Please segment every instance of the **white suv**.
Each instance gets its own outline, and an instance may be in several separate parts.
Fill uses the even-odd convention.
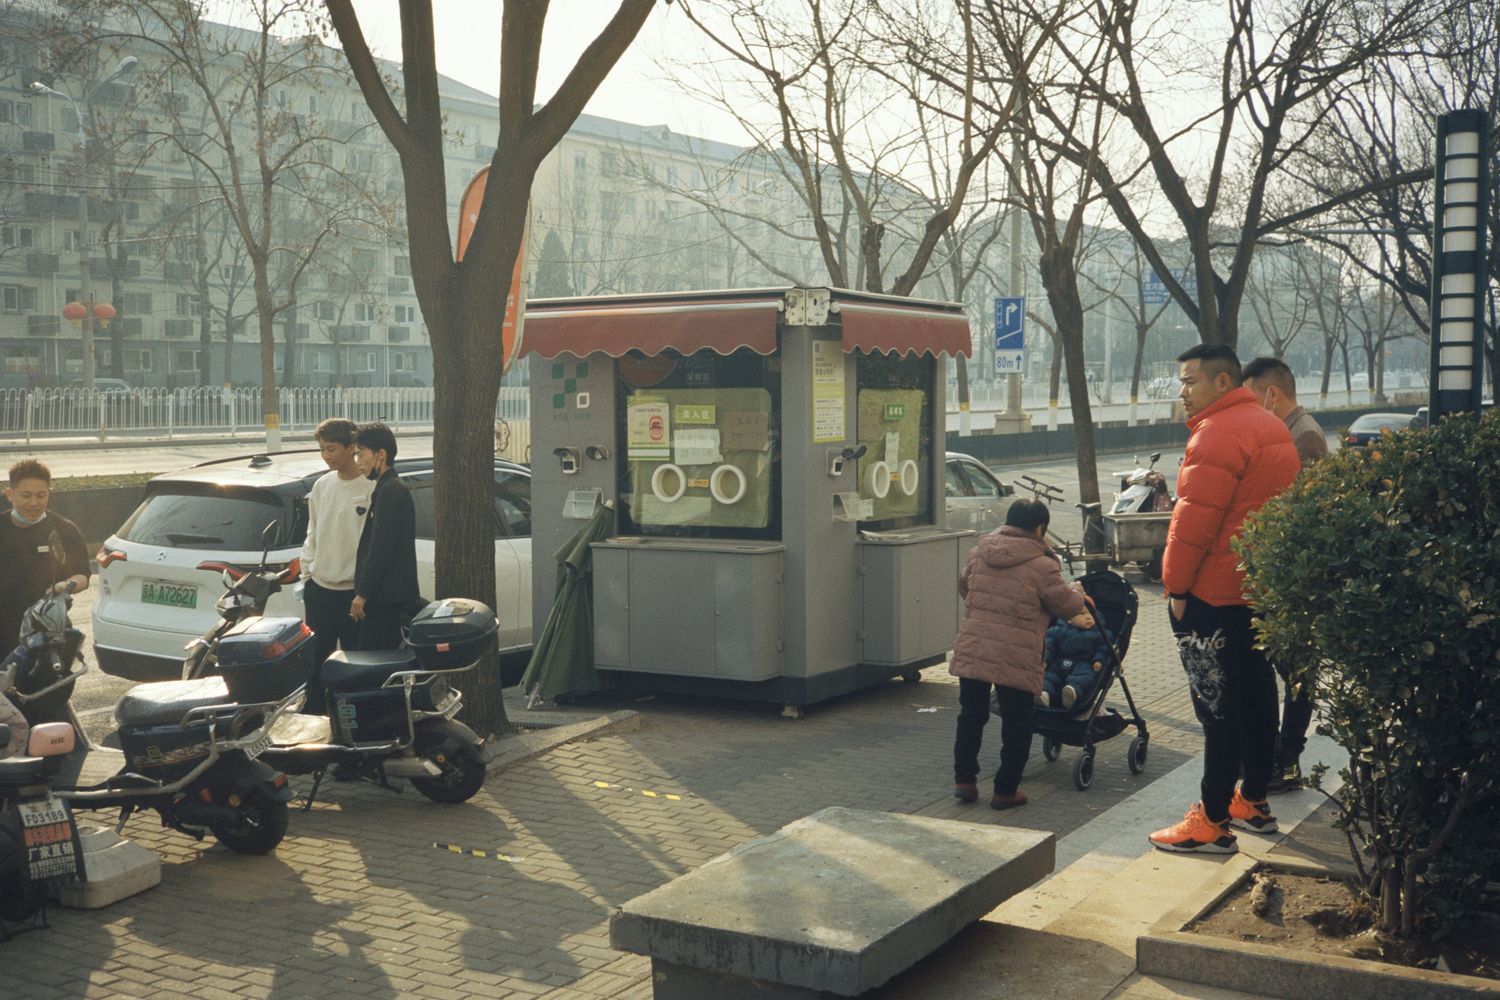
[[[260,532],[273,520],[280,522],[267,563],[283,566],[297,560],[306,529],[306,497],[316,479],[329,471],[316,452],[297,452],[215,461],[151,479],[143,503],[98,550],[99,586],[93,609],[93,636],[97,661],[105,673],[141,681],[180,677],[184,645],[207,631],[217,618],[213,605],[223,589],[221,564],[254,565],[260,560]],[[495,461],[494,519],[497,605],[502,653],[531,646],[531,604],[530,471],[525,465]],[[418,576],[424,598],[434,598],[434,541],[433,466],[431,458],[399,459],[394,466],[412,492],[416,514]],[[302,616],[301,587],[290,587],[273,597],[266,611],[271,615]]]

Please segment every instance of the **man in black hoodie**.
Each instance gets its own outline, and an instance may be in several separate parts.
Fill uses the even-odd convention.
[[[415,512],[410,492],[392,468],[398,450],[394,435],[384,423],[376,422],[361,425],[355,435],[355,458],[358,469],[376,483],[357,548],[354,594],[349,614],[358,624],[357,650],[393,649],[400,646],[402,617],[419,598],[415,546]]]

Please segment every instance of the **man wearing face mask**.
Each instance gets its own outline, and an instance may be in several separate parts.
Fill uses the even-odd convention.
[[[384,423],[376,422],[361,425],[355,435],[355,462],[360,472],[376,483],[356,551],[354,596],[348,614],[358,625],[357,649],[363,650],[395,649],[401,645],[402,617],[420,597],[415,555],[415,509],[410,492],[392,467],[398,449],[393,433]]]
[[[1297,403],[1294,375],[1285,362],[1273,357],[1258,357],[1246,364],[1242,372],[1243,384],[1263,407],[1282,419],[1291,434],[1303,470],[1328,455],[1326,436],[1317,421]],[[1301,786],[1300,756],[1306,747],[1307,735],[1314,709],[1308,683],[1298,686],[1292,683],[1290,666],[1278,660],[1273,665],[1285,684],[1285,694],[1276,749],[1276,763],[1268,793],[1275,794],[1293,790]]]
[[[21,619],[26,609],[51,589],[61,590],[71,581],[79,592],[89,585],[88,556],[81,533],[72,521],[48,510],[51,477],[49,469],[36,459],[24,459],[11,467],[5,493],[13,508],[0,518],[0,623],[0,648],[8,649],[17,639]]]

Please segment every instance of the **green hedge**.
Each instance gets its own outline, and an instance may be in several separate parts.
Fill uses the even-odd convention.
[[[1268,652],[1297,667],[1324,707],[1321,727],[1351,754],[1338,799],[1357,859],[1373,859],[1365,883],[1384,930],[1408,934],[1420,931],[1422,918],[1454,917],[1472,904],[1500,863],[1500,840],[1493,831],[1500,814],[1500,524],[1500,413],[1483,418],[1451,417],[1435,428],[1391,434],[1367,449],[1344,451],[1304,471],[1292,488],[1249,520],[1238,542]]]

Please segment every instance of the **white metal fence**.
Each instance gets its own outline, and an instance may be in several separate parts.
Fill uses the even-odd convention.
[[[71,389],[0,389],[0,439],[32,441],[32,437],[98,436],[101,441],[117,435],[166,435],[256,432],[262,427],[261,389],[196,387],[173,389],[144,388],[118,391]],[[360,422],[382,419],[395,430],[432,427],[433,388],[278,389],[278,405],[283,433],[309,431],[326,418],[341,417]],[[502,420],[512,427],[529,422],[529,397],[527,387],[502,387],[496,401],[497,428]]]

